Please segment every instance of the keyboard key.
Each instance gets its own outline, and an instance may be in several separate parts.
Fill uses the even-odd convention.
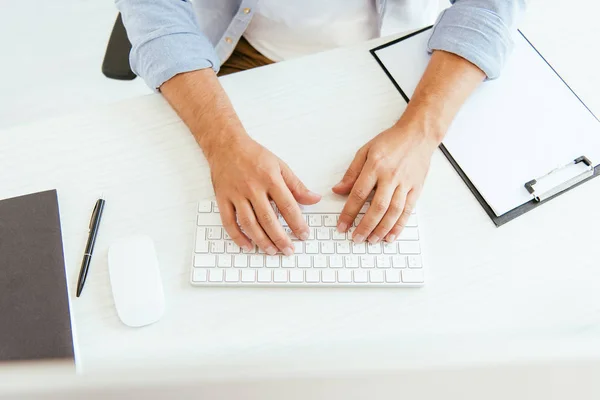
[[[198,212],[201,213],[210,213],[212,210],[212,205],[211,201],[200,201],[198,207]]]
[[[355,218],[353,226],[356,227],[357,227],[362,220],[364,216],[364,214],[360,214]]]
[[[275,269],[274,272],[273,277],[273,281],[276,283],[284,283],[288,282],[288,271],[280,269]]]
[[[220,267],[231,267],[232,265],[232,256],[227,254],[219,254],[217,260],[217,266]]]
[[[251,245],[253,246],[248,250],[242,249],[242,252],[245,254],[252,254],[256,253],[256,247],[255,245]]]
[[[315,240],[315,228],[309,228],[309,235],[308,240]]]
[[[224,253],[225,249],[225,245],[224,241],[222,241],[216,240],[218,241],[211,241],[210,244],[210,252],[213,253]]]
[[[281,256],[281,266],[284,268],[295,268],[296,264],[296,257],[292,255],[293,256]]]
[[[330,229],[325,227],[321,227],[316,229],[316,236],[317,240],[329,240],[330,238]]]
[[[206,239],[206,228],[204,227],[198,227],[196,230],[196,241],[200,240],[201,241],[207,240]]]
[[[375,262],[374,257],[369,255],[370,256],[360,256],[361,267],[364,268],[374,268],[375,266]]]
[[[337,216],[335,215],[327,214],[329,215],[324,215],[323,220],[323,225],[326,227],[336,227],[337,225]]]
[[[194,268],[192,277],[192,281],[195,282],[206,282],[207,280],[207,271],[206,269],[202,269]]]
[[[240,278],[240,271],[236,269],[229,269],[225,271],[225,282],[239,282]]]
[[[350,283],[352,280],[352,271],[344,269],[337,271],[337,274],[338,282],[343,283]]]
[[[410,255],[406,258],[408,259],[408,263],[407,263],[409,268],[422,268],[422,263],[421,256],[417,255]]]
[[[302,254],[304,249],[304,245],[303,242],[293,242],[294,252],[296,254]]]
[[[353,276],[354,282],[359,283],[366,283],[368,280],[368,271],[360,269],[353,271]]]
[[[352,253],[355,254],[365,254],[366,252],[366,245],[364,242],[359,244],[357,243],[352,243]]]
[[[321,272],[321,276],[322,282],[327,283],[332,283],[336,282],[336,271],[330,269],[326,269]]]
[[[383,250],[385,254],[396,254],[398,251],[398,246],[396,242],[390,242],[392,243],[385,242],[383,245]]]
[[[267,256],[265,257],[266,263],[266,267],[273,268],[279,267],[280,265],[280,257],[277,255],[273,256]]]
[[[224,229],[223,230],[223,238],[226,240],[231,240],[231,237],[228,232]]]
[[[383,283],[384,281],[384,271],[380,270],[373,270],[369,271],[370,282],[375,283]]]
[[[385,256],[379,255],[381,256],[376,256],[376,266],[379,268],[389,268],[391,267],[390,256]]]
[[[304,281],[304,271],[302,270],[295,269],[289,271],[289,281],[292,283],[303,283]]]
[[[321,242],[321,253],[326,254],[334,254],[335,252],[335,243],[331,241],[327,241],[325,242]]]
[[[311,256],[305,255],[298,255],[297,258],[297,264],[298,268],[311,268],[312,266],[312,261]]]
[[[346,233],[344,232],[338,232],[337,229],[334,229],[332,233],[332,238],[335,240],[346,240]]]
[[[399,283],[401,278],[400,279],[400,275],[401,271],[391,269],[393,270],[386,270],[385,272],[385,276],[386,282],[393,283]]]
[[[197,225],[200,226],[211,226],[222,227],[222,222],[219,214],[211,213],[202,213],[197,215]]]
[[[315,255],[313,259],[314,268],[327,268],[327,257],[323,255]]]
[[[398,255],[392,257],[392,264],[393,268],[406,268],[407,264],[406,263],[406,256]]]
[[[402,273],[402,282],[407,283],[423,283],[424,281],[424,275],[422,271],[422,269],[406,269],[401,271]]]
[[[256,270],[247,269],[241,271],[241,281],[244,282],[255,282],[256,278]]]
[[[405,227],[401,232],[399,236],[398,235],[398,240],[407,240],[414,241],[419,240],[419,233],[417,228],[407,227]]]
[[[315,214],[311,214],[309,215],[308,216],[308,225],[313,227],[317,227],[321,226],[322,222],[321,215]]]
[[[355,227],[351,227],[347,230],[346,234],[347,236],[347,240],[352,241],[353,236],[355,229]]]
[[[349,254],[350,252],[350,243],[346,241],[342,241],[344,242],[337,242],[336,245],[336,252],[339,254]]]
[[[348,256],[344,256],[344,261],[346,269],[347,268],[358,268],[359,264],[359,260],[358,256],[352,255]]]
[[[305,242],[305,252],[308,254],[318,254],[319,252],[319,243],[315,241],[309,241]]]
[[[219,209],[218,205],[216,201],[214,201],[212,202],[213,212],[215,213],[219,213]]]
[[[209,242],[205,240],[197,240],[199,239],[196,240],[195,251],[197,253],[208,253],[209,249]]]
[[[306,270],[306,282],[311,283],[316,283],[320,282],[320,272],[319,270],[309,269],[311,270]]]
[[[417,227],[418,225],[417,215],[413,215],[415,214],[411,215],[410,216],[406,224],[406,227]]]
[[[287,236],[293,241],[295,241],[299,240],[297,236],[293,233],[292,229],[288,227],[285,227],[284,230]]]
[[[272,271],[267,269],[260,269],[256,271],[258,271],[258,275],[257,282],[262,283],[270,283],[272,280]]]
[[[209,227],[207,230],[207,238],[211,240],[220,239],[221,239],[222,232],[222,228],[220,227]]]
[[[259,268],[264,266],[264,256],[260,255],[251,255],[250,258],[250,267],[252,267]]]
[[[342,268],[343,266],[343,260],[342,256],[334,255],[335,256],[330,256],[329,261],[330,268]]]
[[[216,263],[216,257],[213,255],[206,255],[196,254],[194,257],[194,267],[215,267]]]
[[[226,252],[232,254],[236,254],[240,252],[240,247],[234,242],[230,240],[228,240],[224,243],[226,243]]]
[[[213,269],[209,270],[209,281],[212,282],[222,282],[223,280],[224,270],[220,269]]]
[[[234,256],[234,267],[243,268],[247,267],[248,265],[248,256],[243,254],[239,254]]]
[[[420,243],[415,241],[402,241],[400,242],[399,243],[399,252],[402,254],[420,254]]]
[[[368,243],[367,245],[368,253],[371,254],[380,254],[382,251],[382,247],[380,242],[378,243]]]

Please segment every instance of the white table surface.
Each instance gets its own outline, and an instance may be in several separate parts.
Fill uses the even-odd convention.
[[[395,365],[408,366],[546,357],[561,354],[600,354],[600,247],[598,243],[600,179],[594,180],[497,229],[441,153],[435,154],[419,207],[428,283],[421,289],[259,289],[193,288],[189,283],[196,201],[213,196],[207,163],[185,126],[159,95],[150,95],[82,113],[0,132],[0,199],[45,189],[58,188],[67,271],[73,298],[91,210],[100,193],[108,200],[83,297],[72,300],[82,368],[87,371],[114,367],[180,364],[214,368],[245,368],[254,372],[263,368],[316,368]],[[325,193],[340,178],[357,148],[397,119],[406,105],[367,51],[379,41],[347,49],[340,49],[223,78],[222,82],[249,133],[285,160],[311,189]],[[116,239],[135,233],[150,235],[156,243],[168,310],[160,322],[137,330],[125,327],[116,316],[107,271],[107,248]],[[600,114],[600,82],[592,49],[599,29],[583,34],[578,23],[557,31],[542,12],[523,27],[529,37],[596,114]]]

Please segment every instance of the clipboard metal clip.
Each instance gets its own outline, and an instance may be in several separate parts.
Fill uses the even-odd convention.
[[[591,161],[586,156],[582,156],[565,165],[557,168],[545,175],[527,182],[524,186],[536,202],[541,202],[553,196],[570,188],[584,180],[594,175],[594,167]]]

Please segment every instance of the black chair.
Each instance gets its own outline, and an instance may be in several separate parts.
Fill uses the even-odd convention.
[[[127,35],[122,20],[120,12],[115,22],[107,47],[102,66],[102,73],[108,78],[120,80],[132,80],[136,78],[135,74],[131,69],[129,62],[129,54],[132,47]]]

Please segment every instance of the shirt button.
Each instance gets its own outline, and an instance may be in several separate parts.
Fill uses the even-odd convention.
[[[231,37],[227,37],[226,36],[225,41],[230,44],[232,43],[232,41]]]
[[[244,14],[249,14],[251,10],[250,8],[244,8],[243,11]]]

